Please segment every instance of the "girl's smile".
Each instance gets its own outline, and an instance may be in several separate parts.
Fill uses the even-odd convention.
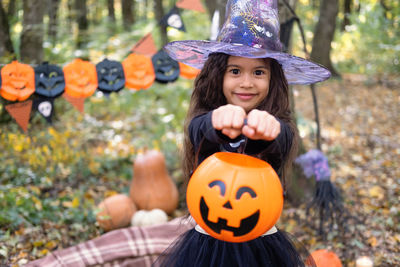
[[[269,61],[262,59],[257,59],[240,57],[230,56],[228,60],[227,69],[224,75],[223,88],[223,92],[228,104],[240,106],[247,112],[255,108],[264,100],[267,95],[269,90],[270,74],[270,68]]]

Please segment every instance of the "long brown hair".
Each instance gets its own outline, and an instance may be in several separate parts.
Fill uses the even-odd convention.
[[[187,116],[185,122],[183,154],[182,160],[183,172],[186,184],[190,177],[190,172],[194,170],[195,158],[195,152],[189,137],[188,128],[191,120],[196,116],[206,113],[228,103],[223,93],[223,80],[227,67],[229,55],[220,53],[216,53],[210,55],[204,66],[195,81],[194,91],[193,91]],[[280,171],[282,181],[285,187],[285,178],[297,152],[297,129],[292,117],[290,109],[289,96],[289,87],[280,64],[275,59],[269,59],[270,63],[271,77],[269,91],[267,96],[259,105],[257,109],[266,111],[288,124],[290,127],[294,136],[288,155]],[[266,153],[258,156],[264,160],[268,161]]]

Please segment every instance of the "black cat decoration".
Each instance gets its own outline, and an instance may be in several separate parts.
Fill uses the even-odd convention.
[[[152,58],[153,67],[155,72],[156,80],[157,81],[161,83],[165,83],[172,82],[178,79],[180,72],[180,70],[178,62],[172,59],[164,50],[160,50],[159,52],[155,54]]]
[[[65,82],[63,70],[59,67],[55,65],[47,64],[49,63],[45,62],[34,68],[35,72],[35,94],[44,97],[51,98],[55,98],[63,94],[65,87]]]
[[[108,94],[112,92],[117,92],[125,87],[125,77],[123,67],[120,62],[105,59],[96,65],[97,74],[98,78],[98,89],[103,92]]]

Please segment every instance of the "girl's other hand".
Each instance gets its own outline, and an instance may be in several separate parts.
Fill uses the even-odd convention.
[[[275,139],[279,135],[280,131],[280,122],[272,115],[265,111],[262,111],[255,109],[250,111],[247,117],[247,124],[242,129],[242,133],[247,137],[254,140],[263,140],[270,141]]]
[[[228,104],[215,109],[212,113],[212,123],[213,127],[217,130],[221,130],[223,134],[227,136],[232,139],[236,138],[242,133],[242,129],[244,125],[244,120],[246,117],[246,112],[242,107]]]

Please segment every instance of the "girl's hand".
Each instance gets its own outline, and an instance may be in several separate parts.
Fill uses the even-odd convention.
[[[275,139],[279,135],[280,131],[280,124],[278,120],[273,116],[267,112],[255,109],[250,111],[247,117],[247,124],[242,129],[242,133],[247,137],[254,140],[263,140],[270,141]]]
[[[244,125],[244,121],[246,117],[246,112],[242,107],[228,104],[215,109],[212,113],[212,123],[213,127],[217,130],[221,130],[223,134],[227,136],[232,139],[236,138],[242,133],[242,129]]]

